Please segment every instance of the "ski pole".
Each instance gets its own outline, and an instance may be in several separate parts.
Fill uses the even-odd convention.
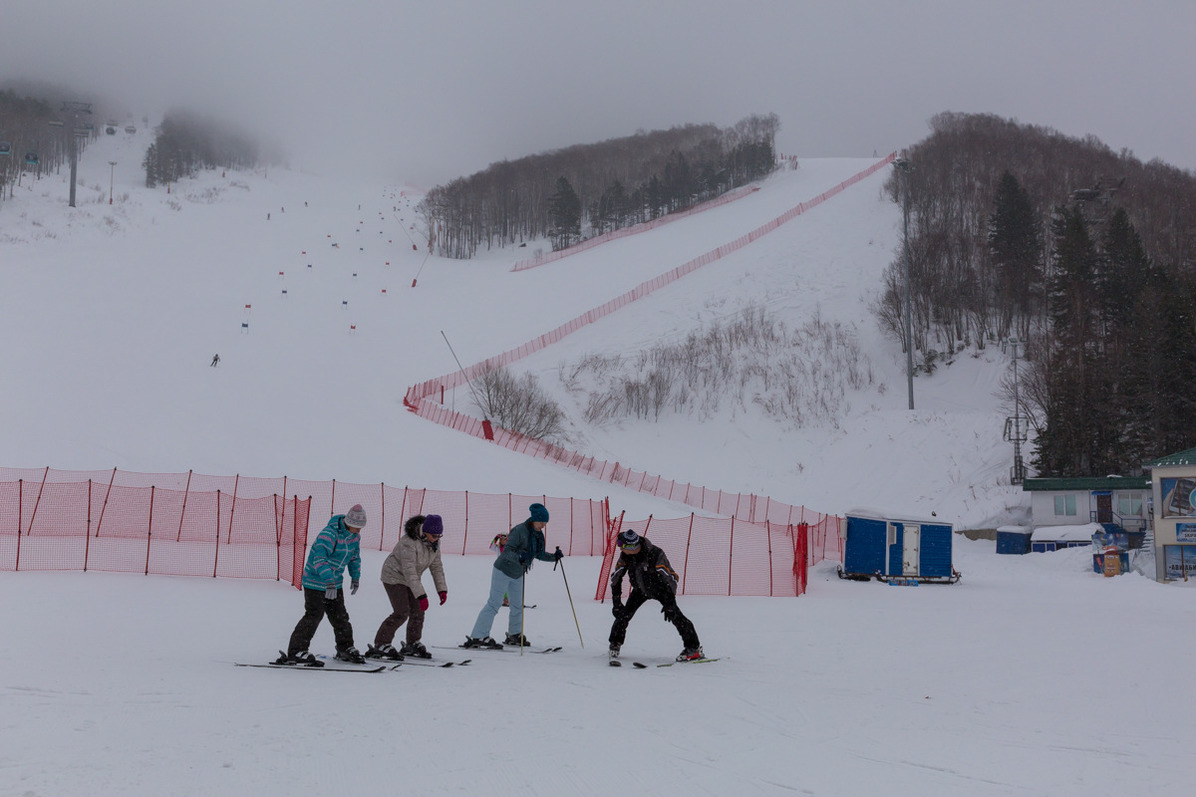
[[[575,621],[579,636],[579,640],[583,649],[584,647],[584,642],[577,617],[575,608],[571,596],[563,564],[563,560],[559,559],[554,563],[554,571],[559,563],[561,570],[568,597]]]
[[[524,631],[526,604],[525,598],[526,592],[526,571],[521,580],[521,609],[520,628],[519,632],[520,636],[520,654],[522,657],[525,637]]]

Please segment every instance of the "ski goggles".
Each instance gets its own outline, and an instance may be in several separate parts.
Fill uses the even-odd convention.
[[[634,554],[640,550],[641,542],[638,538],[634,543],[622,543],[618,546],[622,552]]]

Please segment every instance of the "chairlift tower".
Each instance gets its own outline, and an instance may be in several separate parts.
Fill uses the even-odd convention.
[[[914,165],[905,158],[899,157],[892,164],[898,172],[902,199],[903,230],[904,292],[904,328],[907,358],[908,409],[915,409],[913,382],[913,346],[911,314],[911,270],[909,240],[909,177]]]
[[[72,120],[68,146],[70,166],[69,206],[73,208],[76,204],[77,154],[77,136],[86,135],[90,132],[91,125],[80,127],[78,122],[80,114],[92,114],[91,103],[71,101],[63,101],[61,110],[64,114],[68,114]],[[64,126],[61,121],[56,126]]]
[[[1021,452],[1021,444],[1027,441],[1028,435],[1023,429],[1020,416],[1020,402],[1017,369],[1019,346],[1025,345],[1023,341],[1015,337],[1011,337],[1006,340],[1006,345],[1011,351],[1013,370],[1013,377],[1015,408],[1014,416],[1006,418],[1003,436],[1005,440],[1012,442],[1014,447],[1014,461],[1010,473],[1011,485],[1018,485],[1023,483],[1025,478],[1025,470]]]

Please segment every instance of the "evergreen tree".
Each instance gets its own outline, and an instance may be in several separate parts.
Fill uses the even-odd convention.
[[[619,229],[624,226],[628,208],[628,198],[622,182],[617,179],[605,189],[599,199],[597,211],[593,221],[596,232],[600,234],[607,231]]]
[[[581,202],[567,178],[562,176],[557,179],[555,192],[549,199],[549,217],[554,250],[564,249],[580,238],[581,228]]]
[[[1035,464],[1040,474],[1078,476],[1104,474],[1107,449],[1105,409],[1097,397],[1099,367],[1097,334],[1098,297],[1095,285],[1097,254],[1080,209],[1059,208],[1052,224],[1054,240],[1053,270],[1048,293],[1048,314],[1053,326],[1047,400],[1044,433],[1038,438]]]
[[[1127,325],[1133,323],[1133,313],[1140,291],[1145,287],[1151,266],[1140,237],[1123,208],[1117,208],[1111,216],[1102,239],[1103,256],[1101,260],[1097,283],[1100,296],[1100,314],[1105,338],[1118,338]]]
[[[999,181],[994,200],[994,210],[989,219],[988,243],[991,260],[995,272],[994,289],[998,315],[998,337],[1004,338],[1012,334],[1015,318],[1020,328],[1015,331],[1025,340],[1027,336],[1035,298],[1041,295],[1042,283],[1042,244],[1038,223],[1038,216],[1026,191],[1009,171],[1005,171]]]
[[[663,203],[668,213],[688,207],[692,204],[692,198],[695,191],[693,177],[687,160],[683,154],[674,151],[666,162],[664,169],[662,183]]]
[[[147,149],[143,161],[143,165],[146,175],[146,188],[154,188],[159,182],[158,161],[158,148],[156,143],[152,142]]]

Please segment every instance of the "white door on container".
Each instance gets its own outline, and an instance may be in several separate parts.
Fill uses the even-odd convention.
[[[903,576],[915,576],[919,575],[920,545],[920,524],[903,523],[903,551],[902,562]]]

